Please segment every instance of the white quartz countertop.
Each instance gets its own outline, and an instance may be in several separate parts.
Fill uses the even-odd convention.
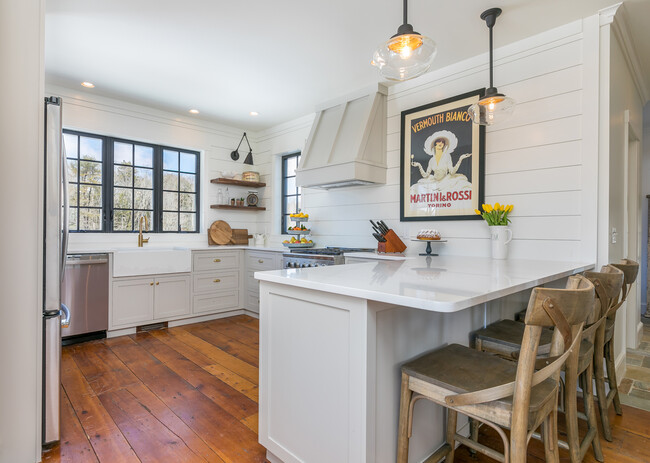
[[[439,312],[454,312],[527,289],[592,268],[594,263],[527,260],[498,260],[487,258],[456,256],[411,257],[403,260],[382,260],[374,262],[311,268],[277,270],[255,273],[255,278],[263,281],[334,293],[397,305]]]
[[[134,246],[114,246],[110,245],[106,246],[93,244],[94,245],[71,245],[68,250],[68,254],[106,253],[124,251],[128,251],[141,250],[145,251],[148,249],[154,250],[171,249],[188,249],[192,251],[236,250],[245,249],[255,251],[288,252],[287,248],[281,247],[265,247],[245,245],[225,245],[221,246],[217,245],[195,245],[191,244],[187,245],[172,245],[150,246],[146,245],[141,248]]]
[[[398,260],[413,259],[416,257],[408,257],[403,254],[399,253],[379,253],[375,252],[356,252],[344,253],[345,257],[352,257],[368,259],[379,260]]]

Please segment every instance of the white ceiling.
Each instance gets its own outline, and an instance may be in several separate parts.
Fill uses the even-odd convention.
[[[250,130],[260,130],[311,113],[316,105],[379,81],[377,72],[370,62],[375,47],[395,33],[402,19],[402,2],[398,0],[182,0],[46,0],[46,82],[188,115],[187,110],[197,107],[202,113],[196,117]],[[498,6],[504,10],[495,27],[495,48],[595,13],[616,0],[471,0],[409,0],[409,21],[417,31],[432,38],[438,45],[438,55],[432,67],[436,69],[487,51],[487,28],[478,15],[487,8]],[[625,9],[632,36],[650,90],[650,29],[645,23],[650,16],[650,0],[626,0]],[[92,81],[96,86],[94,90],[81,89],[80,81]],[[250,111],[260,112],[258,117],[249,116]]]

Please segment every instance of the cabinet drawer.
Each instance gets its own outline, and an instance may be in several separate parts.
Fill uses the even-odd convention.
[[[240,251],[215,251],[213,252],[195,252],[193,255],[193,271],[196,272],[211,271],[227,269],[238,269],[240,264]]]
[[[247,291],[246,296],[246,304],[245,304],[247,309],[254,312],[259,313],[259,293],[252,291]]]
[[[210,272],[193,275],[193,285],[194,293],[211,292],[236,289],[239,288],[239,271],[229,271],[227,272]]]
[[[193,313],[198,314],[215,313],[227,310],[235,309],[239,308],[239,291],[236,290],[232,291],[224,291],[200,295],[195,295],[193,299]]]
[[[256,270],[275,270],[276,268],[275,259],[276,261],[276,253],[270,252],[252,252],[248,251],[246,254],[246,268]]]

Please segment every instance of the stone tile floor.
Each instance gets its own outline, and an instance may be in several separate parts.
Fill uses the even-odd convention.
[[[638,349],[627,349],[626,371],[626,375],[621,381],[619,388],[621,403],[646,410],[650,410],[650,319],[643,317],[644,327],[642,340]]]

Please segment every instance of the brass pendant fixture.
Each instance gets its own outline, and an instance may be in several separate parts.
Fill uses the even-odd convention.
[[[407,23],[407,0],[403,0],[403,24],[399,26],[397,33],[386,42],[378,47],[373,56],[372,64],[378,68],[382,77],[391,80],[401,81],[414,78],[428,71],[437,53],[437,46],[433,40],[414,31],[413,26]]]
[[[468,112],[473,122],[476,124],[489,126],[503,121],[509,118],[512,114],[514,110],[515,102],[512,98],[498,92],[493,83],[493,28],[496,22],[496,18],[503,12],[500,8],[493,8],[485,11],[480,15],[481,19],[485,21],[489,30],[489,58],[490,62],[489,66],[490,86],[486,91],[485,96],[469,108]]]

